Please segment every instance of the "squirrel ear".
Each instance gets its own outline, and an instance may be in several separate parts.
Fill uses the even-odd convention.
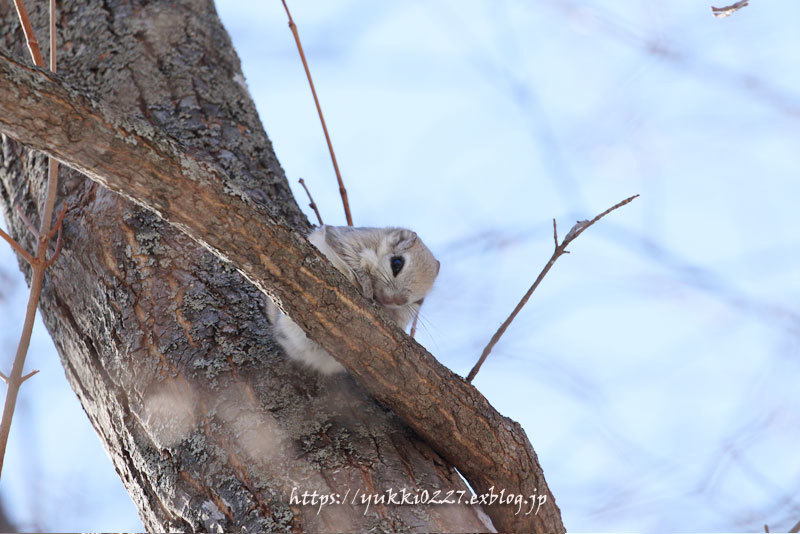
[[[390,241],[393,247],[398,251],[407,250],[417,241],[418,237],[416,233],[410,230],[404,229],[395,229],[390,236]]]

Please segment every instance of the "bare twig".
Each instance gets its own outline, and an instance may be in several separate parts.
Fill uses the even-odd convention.
[[[799,533],[800,531],[800,521],[799,521],[787,532],[792,533]]]
[[[49,26],[50,48],[50,72],[56,72],[56,35],[55,12],[55,0],[50,0],[49,5]]]
[[[713,15],[718,18],[722,18],[727,17],[744,7],[749,5],[749,0],[741,0],[731,5],[720,8],[716,7],[711,7]]]
[[[18,243],[8,234],[1,229],[0,230],[0,236],[8,242],[16,252],[22,256],[29,264],[33,265],[36,261],[34,257],[30,254]]]
[[[47,238],[48,242],[58,231],[60,236],[60,234],[63,221],[67,208],[66,201],[62,206],[62,208],[53,227],[48,234]]]
[[[556,223],[553,219],[553,226],[555,249],[551,257],[532,285],[509,316],[502,324],[484,349],[478,361],[467,376],[466,381],[471,382],[477,374],[480,368],[495,345],[525,304],[559,257],[570,252],[565,248],[584,231],[599,220],[611,212],[629,203],[640,195],[636,194],[618,203],[590,220],[579,221],[569,231],[560,244],[558,242]]]
[[[40,236],[39,231],[35,227],[29,220],[22,209],[21,206],[17,205],[16,210],[18,215],[26,227],[32,235],[38,239]]]
[[[33,370],[21,378],[21,382],[25,382],[25,381],[40,372],[39,371],[37,368],[37,370]]]
[[[44,67],[44,61],[36,38],[26,10],[21,0],[14,0],[15,5],[17,12],[27,43],[34,64],[41,67]]]
[[[2,471],[7,443],[19,389],[24,381],[35,375],[39,371],[33,371],[23,376],[22,372],[31,338],[33,326],[42,286],[45,271],[59,253],[61,246],[61,225],[65,208],[63,209],[56,225],[59,235],[59,243],[51,261],[47,261],[47,251],[49,239],[52,235],[51,228],[52,218],[58,182],[58,162],[50,156],[48,160],[48,170],[46,195],[40,223],[36,256],[31,263],[33,270],[30,291],[23,328],[11,372],[5,380],[8,387],[0,427],[0,474]],[[33,59],[37,66],[44,67],[44,62],[23,6],[20,0],[15,0],[19,17],[24,30]],[[50,0],[50,68],[54,73],[56,69],[55,42],[55,0]]]
[[[299,182],[302,186],[306,192],[310,202],[309,207],[313,210],[316,215],[320,225],[321,226],[324,224],[321,217],[316,204],[313,199],[308,189],[305,184],[304,180],[300,177]]]
[[[8,383],[8,377],[4,373],[0,372],[0,381],[1,379],[4,383]]]
[[[282,0],[289,22],[289,26],[293,34],[307,77],[320,119],[337,179],[348,226],[353,226],[347,194],[339,169],[333,148],[313,82],[300,40],[296,25],[293,20],[287,4],[286,0]]]
[[[56,249],[50,259],[46,261],[44,267],[45,269],[51,266],[55,261],[59,255],[62,248],[62,227],[61,220],[57,223],[58,235]]]

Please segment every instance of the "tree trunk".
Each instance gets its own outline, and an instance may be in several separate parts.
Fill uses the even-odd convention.
[[[359,531],[373,529],[432,531],[486,531],[479,508],[453,505],[403,506],[373,505],[365,515],[363,506],[348,504],[318,508],[290,503],[293,490],[332,494],[351,492],[381,493],[391,489],[467,490],[454,469],[395,417],[369,397],[347,375],[324,379],[285,360],[272,340],[260,292],[237,271],[157,217],[71,170],[62,169],[60,198],[70,204],[63,252],[47,275],[40,308],[72,384],[150,530],[244,530]],[[102,6],[67,3],[60,8],[60,72],[77,89],[153,124],[228,173],[224,188],[269,212],[270,216],[303,234],[310,228],[294,201],[245,88],[238,61],[209,2],[106,2]],[[32,155],[4,136],[0,173],[0,195],[11,231],[28,247],[32,244],[11,206],[18,205],[35,221],[45,168],[43,157]],[[22,39],[10,2],[0,0],[4,48],[23,58]],[[535,468],[516,477],[540,480],[541,493],[549,494],[534,455]],[[563,530],[553,499],[550,510],[545,529]],[[31,11],[35,29],[45,28],[44,4]],[[67,135],[79,120],[64,125]]]

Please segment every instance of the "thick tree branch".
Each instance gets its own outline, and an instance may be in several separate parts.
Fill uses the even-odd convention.
[[[364,298],[301,236],[280,224],[276,217],[250,203],[245,195],[229,186],[222,171],[190,153],[148,124],[115,118],[111,112],[61,84],[56,76],[20,64],[0,53],[0,132],[56,158],[102,184],[153,211],[241,271],[254,284],[281,304],[284,310],[317,341],[347,367],[353,376],[378,400],[387,405],[465,476],[479,494],[490,491],[548,497],[538,514],[516,513],[516,506],[486,506],[487,511],[500,531],[564,532],[560,515],[527,436],[518,424],[500,415],[476,389],[438,363],[430,354],[379,313],[378,308]]]

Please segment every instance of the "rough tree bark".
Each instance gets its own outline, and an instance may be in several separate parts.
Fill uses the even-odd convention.
[[[329,494],[353,490],[380,492],[390,488],[465,489],[453,468],[389,413],[370,399],[347,376],[324,380],[287,362],[272,343],[263,308],[263,295],[227,265],[159,219],[73,171],[63,171],[61,193],[73,205],[65,232],[65,250],[46,281],[41,308],[72,384],[138,506],[146,526],[152,530],[270,529],[349,530],[369,529],[459,531],[485,530],[477,509],[463,506],[377,506],[364,516],[363,507],[331,506],[316,514],[316,508],[288,506],[292,487]],[[224,171],[226,193],[243,198],[243,206],[261,206],[272,221],[305,233],[309,226],[294,202],[250,101],[231,45],[210,4],[199,2],[105,2],[102,6],[62,5],[61,70],[73,87],[157,126]],[[25,234],[10,205],[21,205],[34,218],[44,161],[4,137],[0,186],[6,217],[16,237]],[[493,427],[517,440],[522,454],[503,451],[526,467],[513,489],[537,488],[551,499],[542,515],[514,524],[501,514],[494,519],[500,528],[525,525],[538,531],[564,531],[558,513],[525,434],[498,415]],[[9,3],[0,0],[5,48],[24,58]],[[469,462],[464,473],[480,491],[489,483]],[[375,373],[359,372],[358,362],[348,366],[374,395],[381,392],[369,384]],[[78,117],[63,124],[67,136],[81,137]],[[205,228],[219,240],[234,227]],[[325,313],[304,325],[326,337],[319,324]],[[320,339],[335,354],[341,339]],[[42,28],[44,9],[32,11],[36,26]],[[165,212],[159,191],[149,205]],[[293,313],[292,293],[278,294]],[[453,463],[457,452],[436,446]],[[502,453],[488,460],[506,467]],[[351,304],[365,305],[347,292]],[[395,347],[402,343],[388,328]],[[290,243],[292,234],[277,236]]]

